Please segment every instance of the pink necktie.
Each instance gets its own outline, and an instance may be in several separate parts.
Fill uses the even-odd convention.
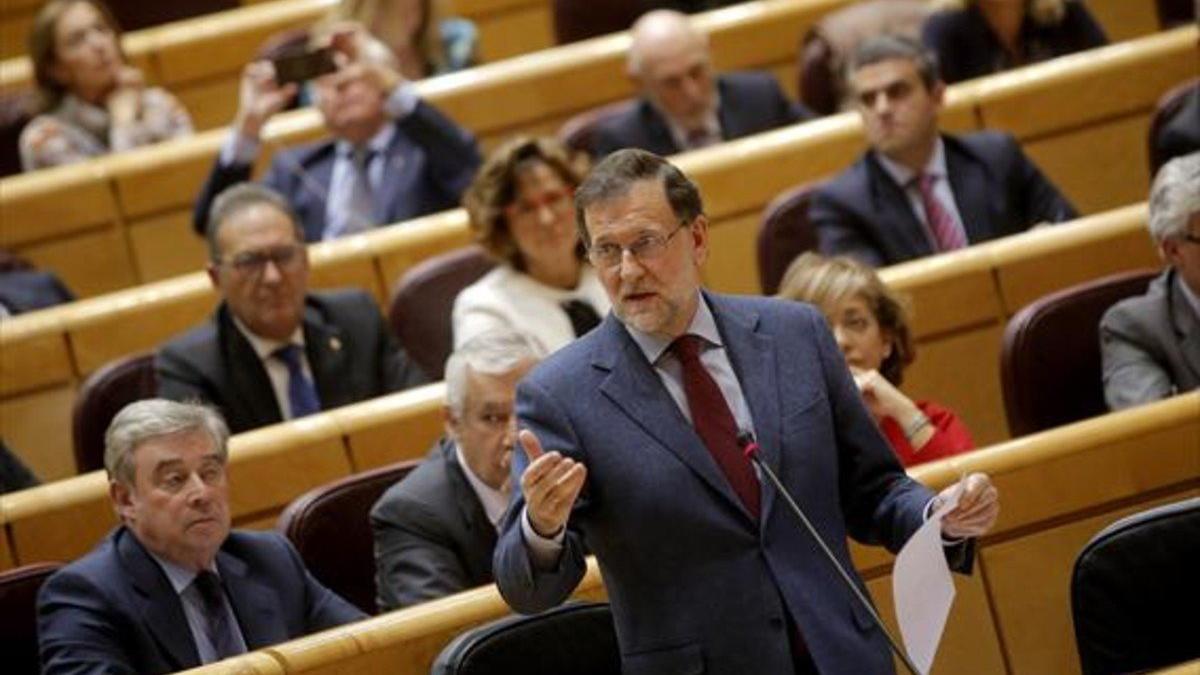
[[[934,193],[934,184],[937,178],[927,173],[922,173],[917,176],[916,180],[929,228],[933,236],[938,251],[948,251],[966,247],[967,243],[963,229],[956,223],[952,214],[946,209]]]

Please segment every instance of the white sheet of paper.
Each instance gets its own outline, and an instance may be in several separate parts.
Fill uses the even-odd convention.
[[[941,521],[943,516],[957,505],[965,483],[960,480],[957,488],[942,506],[930,516],[899,552],[893,568],[893,596],[902,640],[911,661],[924,675],[930,671],[955,595],[955,586],[944,554],[941,536]]]

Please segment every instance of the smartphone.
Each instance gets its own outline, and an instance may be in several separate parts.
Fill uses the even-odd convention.
[[[275,79],[281,85],[294,82],[301,83],[319,76],[334,72],[336,68],[331,47],[326,47],[294,54],[282,56],[272,60],[275,71]]]

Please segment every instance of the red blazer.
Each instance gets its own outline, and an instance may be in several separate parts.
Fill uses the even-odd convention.
[[[975,446],[967,428],[956,414],[949,410],[929,401],[920,401],[915,404],[930,419],[935,431],[933,437],[920,450],[916,450],[911,446],[899,424],[891,418],[885,418],[881,424],[881,428],[904,467],[908,467],[972,450]]]

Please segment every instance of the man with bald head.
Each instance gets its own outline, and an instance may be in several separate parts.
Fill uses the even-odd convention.
[[[628,54],[627,71],[642,95],[635,104],[598,127],[592,141],[592,154],[600,158],[620,148],[633,147],[664,155],[700,148],[804,120],[814,116],[806,108],[788,100],[773,77],[769,73],[741,72],[717,76],[713,70],[707,36],[693,27],[686,15],[671,10],[656,10],[643,15],[632,27],[632,43]]]

